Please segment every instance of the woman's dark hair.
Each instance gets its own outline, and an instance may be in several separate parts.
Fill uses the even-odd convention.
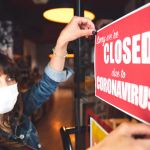
[[[17,71],[18,73],[17,67],[13,61],[14,60],[12,60],[8,57],[5,55],[0,53],[0,75],[2,73],[6,74],[11,78],[15,78],[16,81],[17,75]]]
[[[19,76],[20,78],[19,72],[19,68],[18,68],[16,63],[8,57],[5,55],[0,53],[0,75],[3,74],[7,74],[10,78],[14,78],[16,81],[18,85],[18,91],[19,89],[19,83],[20,81]],[[14,123],[16,120],[18,124],[20,122],[23,110],[23,104],[21,99],[21,95],[19,94],[17,101],[15,105],[15,106],[12,111],[7,113],[3,115],[3,124],[7,129],[7,127],[11,127],[12,129],[12,126],[16,123]]]

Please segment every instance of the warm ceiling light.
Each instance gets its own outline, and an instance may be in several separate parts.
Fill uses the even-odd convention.
[[[74,54],[68,54],[67,53],[66,58],[74,58]],[[53,54],[49,54],[49,58],[52,58],[54,55]]]
[[[48,20],[55,22],[63,23],[67,23],[70,22],[70,21],[74,15],[74,9],[72,8],[56,8],[54,9],[50,9],[44,12],[43,14],[44,18],[46,18]],[[92,12],[85,10],[84,12],[84,16],[92,20],[96,17],[95,16]]]

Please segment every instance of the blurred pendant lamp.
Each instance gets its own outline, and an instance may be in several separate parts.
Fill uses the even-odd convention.
[[[62,7],[64,8],[60,7],[62,8],[54,8],[46,10],[43,14],[43,17],[48,20],[51,21],[61,23],[66,23],[70,22],[70,21],[74,15],[74,9],[69,7]],[[95,15],[91,12],[87,10],[84,10],[84,16],[92,20],[95,18]]]

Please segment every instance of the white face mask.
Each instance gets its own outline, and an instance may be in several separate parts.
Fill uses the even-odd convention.
[[[3,87],[1,87],[0,90],[0,114],[4,114],[11,111],[14,107],[14,106],[16,103],[18,94],[19,94],[17,86],[17,84],[14,84],[9,86]]]

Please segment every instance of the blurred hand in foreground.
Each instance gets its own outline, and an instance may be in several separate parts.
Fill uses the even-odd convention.
[[[109,134],[105,139],[93,147],[86,150],[150,150],[150,139],[148,138],[150,134],[150,126],[142,124],[124,123],[123,123]],[[138,138],[139,137],[137,136],[142,137],[144,136],[146,138]],[[137,138],[135,138],[136,136]]]

